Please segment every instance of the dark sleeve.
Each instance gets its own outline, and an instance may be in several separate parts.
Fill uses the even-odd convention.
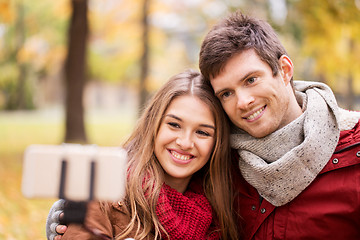
[[[101,207],[99,202],[89,202],[84,226],[77,224],[69,224],[68,228],[62,238],[62,240],[71,239],[93,240],[97,240],[101,238],[90,232],[92,231],[102,235],[107,236],[110,240],[113,236],[112,229],[112,225],[107,213],[106,208],[110,207],[106,203],[104,207]]]

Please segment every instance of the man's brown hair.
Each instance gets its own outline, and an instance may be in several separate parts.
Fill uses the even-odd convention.
[[[274,30],[267,22],[244,15],[240,12],[235,12],[228,17],[221,21],[210,30],[206,36],[201,46],[199,61],[199,67],[201,72],[208,81],[212,77],[216,77],[223,69],[229,59],[245,50],[254,49],[258,56],[271,67],[274,76],[276,76],[280,69],[279,58],[283,55],[287,55],[287,53]]]

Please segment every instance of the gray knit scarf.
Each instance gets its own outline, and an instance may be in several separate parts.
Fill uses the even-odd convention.
[[[279,206],[284,205],[292,200],[298,195],[311,183],[326,164],[332,155],[337,145],[340,132],[338,123],[339,121],[339,109],[334,96],[330,88],[326,85],[318,82],[294,81],[296,91],[295,95],[300,106],[302,106],[303,114],[291,123],[263,138],[255,138],[239,129],[233,129],[231,136],[231,143],[232,147],[238,150],[240,156],[239,165],[242,174],[246,181],[258,190],[260,195],[275,206]]]

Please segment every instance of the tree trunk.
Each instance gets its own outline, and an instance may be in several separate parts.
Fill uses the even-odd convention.
[[[27,75],[26,66],[23,62],[18,62],[19,76],[18,75],[17,89],[15,95],[15,106],[14,104],[15,109],[24,109],[26,108],[25,89],[26,79]],[[25,40],[25,32],[24,11],[24,5],[22,1],[18,1],[17,4],[17,10],[18,16],[16,22],[16,29],[15,27],[16,35],[16,50],[17,54],[20,51],[24,44]]]
[[[140,87],[140,108],[139,114],[141,114],[141,111],[145,105],[147,100],[148,94],[146,87],[147,78],[148,74],[149,62],[149,52],[149,38],[148,34],[149,30],[148,16],[149,2],[151,0],[143,0],[142,19],[142,26],[143,32],[142,36],[143,50],[141,60],[141,66]]]
[[[85,129],[84,118],[83,93],[86,80],[86,50],[88,31],[88,20],[87,18],[88,0],[72,0],[71,2],[73,10],[70,23],[68,35],[68,53],[65,65],[66,101],[66,123],[65,142],[76,142],[85,143],[87,140]]]

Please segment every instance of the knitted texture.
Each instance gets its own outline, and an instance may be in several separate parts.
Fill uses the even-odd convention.
[[[64,208],[65,200],[61,199],[54,203],[49,212],[46,222],[46,232],[47,238],[48,240],[52,240],[58,235],[56,231],[56,228],[60,223],[59,217],[62,212],[63,212]]]
[[[169,239],[173,240],[180,239],[196,239],[200,240],[205,239],[220,239],[218,232],[214,232],[215,229],[212,225],[213,220],[211,204],[203,194],[188,191],[183,194],[178,192],[170,187],[164,184],[161,190],[158,201],[156,212],[160,222],[170,236],[167,238],[165,233],[162,233],[162,239]]]

